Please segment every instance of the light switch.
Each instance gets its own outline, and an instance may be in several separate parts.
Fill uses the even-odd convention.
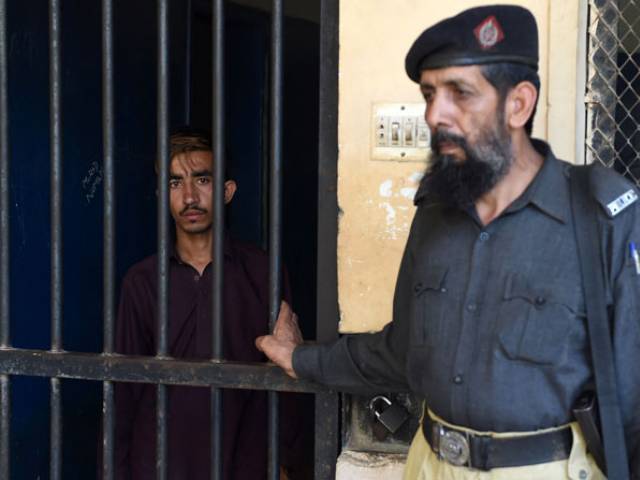
[[[403,126],[403,130],[404,138],[403,145],[407,147],[411,147],[415,146],[415,120],[411,118],[409,119],[405,119]]]
[[[427,125],[424,121],[418,125],[417,132],[417,146],[421,148],[426,148],[430,147],[430,133]]]
[[[396,146],[400,145],[400,123],[397,121],[393,121],[391,124],[391,138],[390,145],[392,146]]]
[[[424,103],[398,104],[374,104],[372,115],[372,160],[409,161],[426,161],[428,157],[430,141],[430,133],[424,118]]]

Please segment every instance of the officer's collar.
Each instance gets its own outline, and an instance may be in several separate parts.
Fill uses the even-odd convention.
[[[544,158],[543,165],[523,194],[507,208],[507,213],[517,211],[530,203],[534,205],[544,213],[564,223],[570,216],[570,201],[566,170],[564,164],[557,159],[548,144],[540,140],[532,139],[533,146]]]

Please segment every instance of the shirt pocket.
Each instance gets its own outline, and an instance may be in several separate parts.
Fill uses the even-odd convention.
[[[498,340],[503,350],[510,359],[531,362],[538,364],[552,365],[562,363],[566,358],[570,341],[570,333],[578,321],[585,316],[582,295],[579,285],[572,284],[530,283],[523,274],[511,274],[507,277],[498,317]]]
[[[412,344],[417,346],[426,345],[432,346],[436,344],[441,334],[444,320],[445,305],[449,291],[446,284],[448,266],[425,266],[424,269],[416,279],[413,286],[414,300],[414,311],[412,321]]]

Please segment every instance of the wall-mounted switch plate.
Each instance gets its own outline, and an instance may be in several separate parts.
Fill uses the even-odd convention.
[[[409,161],[426,162],[429,153],[430,133],[424,118],[424,103],[385,103],[383,104],[374,104],[372,114],[372,160],[385,161]]]

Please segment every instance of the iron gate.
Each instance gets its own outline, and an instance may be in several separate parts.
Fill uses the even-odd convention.
[[[169,0],[157,0],[158,110],[157,118],[158,190],[158,341],[156,357],[128,357],[114,353],[115,281],[115,217],[113,31],[113,0],[102,0],[102,97],[104,186],[103,265],[103,352],[98,354],[65,351],[62,332],[63,249],[62,236],[62,160],[60,0],[49,0],[49,79],[51,166],[51,347],[47,350],[29,350],[12,347],[10,327],[9,177],[10,173],[7,62],[7,0],[0,0],[0,478],[10,479],[11,376],[37,376],[50,378],[50,479],[60,479],[62,474],[61,448],[63,440],[61,390],[61,378],[103,381],[103,479],[114,478],[114,382],[157,383],[157,479],[167,479],[167,385],[207,386],[211,388],[212,436],[211,479],[221,479],[221,388],[258,389],[269,391],[269,478],[278,479],[278,391],[308,392],[316,394],[315,431],[315,478],[333,479],[338,448],[338,395],[308,382],[291,380],[278,368],[271,365],[228,362],[222,358],[222,263],[213,262],[212,360],[208,361],[189,361],[169,358],[167,347],[168,299],[169,208],[168,195]],[[336,183],[337,145],[337,52],[338,0],[321,0],[320,86],[317,283],[317,319],[317,339],[323,341],[337,337],[336,248],[337,214]],[[283,0],[272,0],[270,109],[271,127],[269,227],[270,281],[270,311],[271,327],[277,317],[280,295],[282,183]],[[223,158],[225,150],[224,86],[224,0],[213,0],[213,133],[215,158]],[[223,256],[223,204],[221,194],[224,178],[222,162],[214,162],[214,258]]]

